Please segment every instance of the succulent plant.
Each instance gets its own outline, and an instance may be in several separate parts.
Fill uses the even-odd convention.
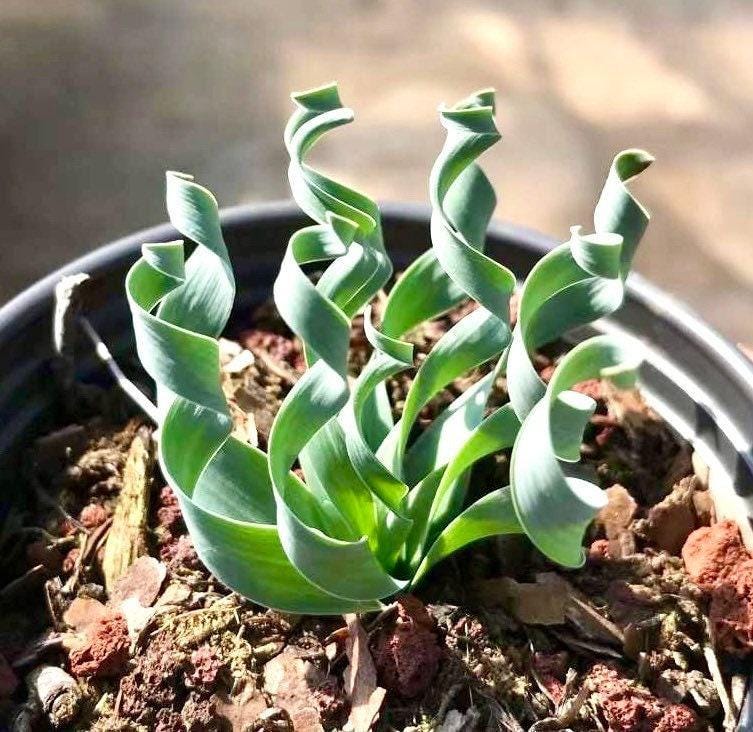
[[[583,563],[583,533],[604,501],[602,491],[576,470],[584,428],[595,407],[594,400],[570,388],[586,379],[603,378],[632,385],[638,364],[633,346],[603,335],[580,343],[562,357],[547,385],[538,376],[530,354],[572,329],[615,311],[623,300],[625,278],[649,217],[625,185],[652,162],[649,154],[631,149],[616,156],[594,213],[595,233],[584,235],[574,226],[570,239],[544,256],[521,285],[516,326],[510,326],[510,300],[517,286],[514,273],[484,253],[485,231],[496,202],[492,186],[475,160],[501,138],[494,122],[494,93],[486,89],[439,113],[447,138],[430,175],[431,246],[406,269],[391,288],[377,319],[370,304],[392,276],[376,202],[308,166],[305,156],[323,134],[353,120],[333,84],[292,96],[296,106],[285,131],[291,189],[302,210],[316,222],[291,236],[273,290],[279,314],[303,343],[308,368],[283,401],[271,430],[267,454],[231,434],[234,426],[220,383],[219,337],[229,318],[236,288],[214,196],[185,174],[167,173],[167,207],[172,224],[197,247],[185,261],[182,241],[148,244],[126,279],[140,359],[158,387],[160,462],[165,478],[175,490],[198,553],[209,569],[229,587],[265,606],[289,611],[325,614],[378,608],[383,600],[415,585],[435,563],[474,541],[493,535],[523,533],[550,559],[571,567]],[[414,369],[413,346],[404,338],[414,327],[448,312],[469,298],[479,304],[442,336],[414,373],[399,421],[395,423],[386,383],[402,371]],[[468,506],[469,473],[479,460],[511,446],[510,486],[493,486]],[[423,429],[417,429],[418,414],[450,383],[483,363],[493,366]],[[372,353],[354,383],[347,370],[351,321],[361,313]],[[488,403],[496,379],[506,375],[509,403],[493,408]],[[315,284],[305,271],[311,262],[327,266]],[[300,465],[305,481],[290,470]]]

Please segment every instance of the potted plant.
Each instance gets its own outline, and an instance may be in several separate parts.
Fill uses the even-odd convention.
[[[440,113],[448,136],[430,176],[430,246],[395,279],[383,236],[393,226],[405,241],[422,216],[385,216],[372,200],[307,166],[304,157],[321,135],[353,119],[332,85],[300,94],[285,133],[293,195],[312,225],[284,210],[222,217],[211,193],[183,174],[167,175],[167,207],[174,229],[197,246],[190,256],[165,228],[117,246],[90,282],[116,281],[143,243],[125,281],[138,356],[157,386],[155,404],[149,402],[112,360],[99,336],[123,353],[124,310],[109,330],[96,299],[89,291],[83,320],[59,308],[58,326],[79,322],[144,416],[122,429],[101,424],[114,408],[100,393],[77,387],[67,363],[58,379],[76,395],[73,408],[100,414],[38,440],[24,475],[66,515],[65,537],[21,544],[27,554],[46,551],[31,579],[43,579],[55,639],[11,658],[9,679],[25,672],[29,697],[14,713],[17,725],[35,716],[55,725],[164,729],[443,728],[671,730],[733,729],[741,712],[745,656],[750,648],[748,554],[737,526],[723,517],[740,509],[732,497],[749,479],[751,371],[740,356],[671,303],[666,313],[649,313],[667,301],[645,284],[625,284],[648,214],[625,185],[653,160],[637,149],[616,156],[595,210],[593,235],[574,227],[569,240],[547,252],[530,234],[500,230],[485,241],[495,193],[475,159],[498,140],[492,91],[482,91]],[[286,250],[272,288],[277,314],[262,306],[249,323],[245,307],[262,302],[271,282],[270,251],[240,261],[242,307],[233,314],[236,280],[224,237],[256,237]],[[2,405],[13,425],[5,440],[16,446],[36,407],[10,400]],[[14,305],[0,326],[18,332],[13,311],[32,301],[41,318],[50,298],[43,285]],[[6,354],[19,384],[35,370]],[[633,387],[643,357],[642,380],[656,413]],[[79,491],[64,501],[50,496],[50,487]],[[67,550],[63,567],[52,566],[62,547]],[[699,372],[708,383],[706,395],[695,385]],[[97,450],[108,451],[109,475]]]

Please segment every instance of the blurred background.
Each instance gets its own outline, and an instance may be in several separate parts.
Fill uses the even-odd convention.
[[[637,260],[637,269],[687,302],[735,341],[753,341],[753,3],[717,0],[632,0],[628,4],[601,0],[329,0],[212,0],[0,0],[0,160],[1,236],[0,301],[5,301],[39,276],[106,241],[164,220],[163,170],[176,169],[192,173],[216,193],[222,206],[287,197],[286,156],[280,136],[291,107],[288,92],[338,79],[344,101],[356,110],[357,122],[319,146],[314,159],[326,170],[381,199],[426,201],[427,174],[443,139],[435,108],[487,85],[499,90],[498,122],[505,139],[483,161],[501,199],[496,215],[565,239],[571,224],[590,226],[593,207],[613,154],[624,147],[646,147],[658,160],[634,188],[654,214]]]

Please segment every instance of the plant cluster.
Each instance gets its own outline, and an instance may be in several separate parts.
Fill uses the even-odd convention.
[[[232,435],[233,423],[220,384],[219,338],[230,315],[236,288],[214,196],[185,174],[167,173],[167,207],[172,224],[197,247],[185,261],[182,241],[148,244],[126,279],[140,359],[158,387],[160,462],[165,478],[175,490],[198,553],[209,569],[229,587],[265,606],[288,611],[323,614],[376,609],[384,599],[414,586],[437,562],[470,543],[497,534],[525,533],[547,557],[571,568],[583,563],[582,535],[604,501],[602,490],[577,470],[583,432],[596,403],[571,387],[589,378],[608,378],[620,385],[632,385],[638,364],[633,349],[612,337],[598,336],[574,346],[560,361],[547,385],[539,377],[530,356],[537,348],[618,309],[635,250],[649,219],[625,184],[653,161],[644,151],[626,150],[615,158],[595,210],[594,233],[585,235],[575,226],[569,240],[545,255],[522,283],[514,328],[510,323],[510,299],[517,285],[514,273],[484,253],[485,231],[496,203],[493,188],[475,160],[501,138],[494,123],[494,93],[486,89],[439,113],[447,138],[430,175],[431,245],[394,283],[375,323],[370,303],[392,277],[377,206],[370,198],[323,175],[304,161],[320,136],[353,120],[333,84],[292,96],[296,106],[285,131],[291,189],[298,204],[316,223],[298,231],[290,238],[273,291],[279,314],[304,344],[307,368],[283,402],[273,426],[266,453]],[[400,419],[394,423],[385,382],[414,366],[413,347],[404,337],[413,329],[470,299],[479,303],[438,341],[415,372]],[[510,486],[496,487],[467,506],[469,473],[478,460],[511,446]],[[447,384],[484,363],[494,366],[420,431],[415,428],[420,412]],[[362,313],[372,356],[353,383],[347,368],[351,320]],[[492,409],[488,400],[496,379],[505,375],[510,402]],[[311,262],[327,267],[315,284],[306,272]],[[301,466],[305,481],[290,469]]]

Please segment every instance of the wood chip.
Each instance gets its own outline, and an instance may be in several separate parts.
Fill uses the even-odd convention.
[[[344,677],[345,681],[345,690],[351,703],[351,710],[348,720],[348,726],[355,732],[368,732],[377,719],[387,691],[378,685],[375,665],[368,647],[368,638],[356,614],[349,614],[344,616],[350,634],[346,644],[346,651],[349,661]]]
[[[715,639],[712,625],[707,619],[705,625],[707,640],[703,645],[703,654],[706,661],[710,676],[716,688],[724,713],[724,729],[730,732],[735,729],[737,719],[739,712],[734,705],[725,683],[724,679],[715,650]]]
[[[149,497],[154,461],[154,453],[150,430],[143,426],[138,431],[131,444],[123,474],[123,485],[104,550],[102,566],[106,590],[113,591],[117,581],[139,557],[148,554],[147,537],[147,524],[149,504]]]

